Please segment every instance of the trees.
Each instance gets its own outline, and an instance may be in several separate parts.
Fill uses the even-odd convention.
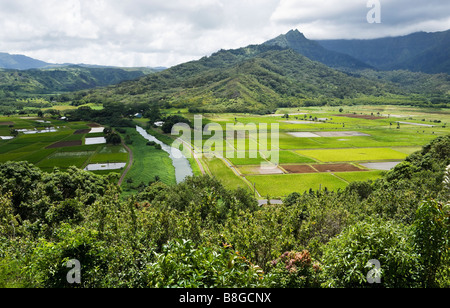
[[[437,287],[440,283],[448,287],[450,282],[448,277],[450,265],[450,205],[432,200],[427,200],[422,203],[417,210],[415,222],[413,224],[415,249],[420,257],[421,269],[420,274],[423,287]]]
[[[381,263],[380,276],[383,287],[394,288],[405,288],[416,287],[420,286],[419,271],[420,267],[419,260],[419,255],[414,252],[408,228],[401,225],[379,219],[368,219],[367,221],[361,222],[349,227],[337,237],[331,240],[325,247],[322,262],[324,269],[325,285],[329,287],[367,287],[374,286],[367,281],[367,276],[371,268],[367,266],[370,260],[377,260]]]
[[[10,162],[0,165],[0,286],[53,287],[278,287],[286,288],[317,287],[446,287],[450,285],[448,174],[444,178],[447,138],[439,138],[420,152],[410,156],[407,161],[381,179],[373,182],[360,182],[339,191],[313,191],[288,195],[283,205],[260,206],[250,192],[244,189],[226,190],[218,179],[208,176],[192,177],[177,185],[166,185],[158,181],[144,186],[143,192],[122,200],[120,187],[112,184],[108,178],[74,168],[46,173],[28,163]],[[82,285],[72,285],[67,280],[67,260],[80,260],[82,267]],[[376,269],[381,275],[381,284],[368,282],[367,275]],[[378,260],[380,267],[375,269],[371,261]]]

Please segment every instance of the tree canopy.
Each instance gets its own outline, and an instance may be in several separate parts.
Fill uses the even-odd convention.
[[[98,288],[131,287],[137,288],[156,287],[231,287],[244,288],[265,287],[276,288],[321,287],[450,287],[449,267],[450,191],[448,166],[450,162],[450,136],[438,138],[378,180],[357,183],[339,191],[314,191],[290,194],[282,205],[260,206],[251,194],[244,190],[226,190],[217,179],[207,176],[189,178],[184,182],[171,187],[156,181],[141,192],[126,199],[121,199],[121,189],[109,178],[73,168],[45,173],[27,162],[10,162],[0,165],[0,287],[94,287]],[[67,262],[77,259],[82,265],[80,284],[69,284]],[[369,273],[379,275],[381,284],[368,282]],[[370,260],[377,260],[381,266],[377,269]]]

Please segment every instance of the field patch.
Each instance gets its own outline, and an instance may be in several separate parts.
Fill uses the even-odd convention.
[[[319,135],[321,137],[354,137],[367,136],[371,136],[368,134],[355,131],[338,131],[336,132],[316,132],[315,134]]]
[[[99,133],[103,133],[105,128],[103,127],[93,127],[89,132],[90,134]]]
[[[85,138],[85,144],[87,145],[91,145],[106,144],[106,138],[102,137],[96,137],[92,138]]]
[[[100,127],[102,126],[96,123],[90,123],[86,125],[89,127],[94,128],[96,128]]]
[[[78,135],[87,134],[92,130],[89,129],[79,129],[75,131],[74,134],[74,135]]]
[[[311,138],[330,137],[357,137],[366,136],[364,137],[371,136],[368,134],[355,131],[337,131],[335,132],[293,132],[287,133],[290,135],[297,138]]]
[[[359,168],[356,166],[352,164],[317,164],[312,166],[320,172],[349,172],[362,171],[366,171],[363,169]]]
[[[350,183],[350,182],[361,181],[375,180],[382,177],[383,173],[383,171],[369,171],[365,172],[356,172],[336,173],[335,175],[345,180]]]
[[[309,173],[317,173],[317,170],[316,170],[309,165],[282,165],[282,168],[286,170],[287,172],[296,174]]]
[[[285,121],[281,123],[292,124],[322,124],[321,122],[307,121]]]
[[[406,125],[411,125],[416,126],[427,127],[431,128],[436,126],[434,125],[432,125],[420,123],[407,122],[399,121],[396,123],[398,123]]]
[[[289,132],[288,135],[298,138],[320,138],[320,136],[314,133],[308,132]]]
[[[388,148],[350,148],[348,149],[336,149],[314,150],[303,150],[297,151],[299,154],[307,156],[318,160],[322,162],[336,162],[359,161],[365,161],[390,160],[402,160],[406,158],[407,154]]]
[[[294,163],[292,164],[312,163],[317,162],[312,159],[304,156],[299,155],[299,154],[292,151],[279,151],[279,160],[280,164],[289,164]]]
[[[95,152],[89,151],[83,151],[79,152],[58,152],[53,154],[48,158],[63,158],[80,157],[86,157],[90,156]]]
[[[120,170],[126,167],[126,163],[107,163],[105,164],[90,164],[84,169],[87,171],[93,171],[112,170]]]
[[[383,117],[371,115],[352,114],[351,114],[337,114],[333,116],[342,117],[354,118],[361,119],[373,120],[380,119],[384,119]]]
[[[82,145],[82,141],[80,140],[74,140],[72,141],[63,141],[57,142],[47,147],[46,149],[63,148],[67,147],[80,146]]]
[[[325,189],[331,190],[344,189],[348,184],[343,180],[334,176],[329,173],[313,173],[309,174],[292,174],[274,175],[252,176],[248,176],[247,178],[250,182],[255,184],[256,190],[263,196],[269,195],[272,197],[283,197],[288,195],[293,192],[297,192],[302,193],[310,189],[314,190]]]
[[[239,171],[243,174],[250,175],[264,175],[279,174],[283,174],[284,172],[280,169],[277,167],[269,168],[265,168],[260,165],[254,166],[240,166],[238,167]]]
[[[369,169],[382,170],[388,171],[392,169],[401,162],[377,162],[375,163],[362,163],[361,165]]]

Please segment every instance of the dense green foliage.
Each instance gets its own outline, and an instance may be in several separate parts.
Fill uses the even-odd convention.
[[[99,103],[94,101],[84,101],[85,92],[78,92],[75,96],[63,94],[68,92],[93,89],[91,88],[110,86],[128,80],[133,80],[155,71],[148,69],[132,68],[128,69],[122,68],[93,67],[75,66],[71,66],[41,69],[17,70],[8,70],[0,69],[0,114],[11,114],[19,112],[25,109],[36,108],[49,108],[59,103],[66,103],[70,100],[75,106],[91,103]]]
[[[137,69],[129,70],[117,68],[93,68],[77,66],[67,66],[69,67],[46,69],[34,69],[22,71],[16,70],[4,70],[0,71],[0,90],[4,93],[15,93],[38,94],[75,91],[116,84],[126,80],[136,79],[145,75],[144,71]]]
[[[337,192],[322,191],[290,194],[282,205],[259,207],[257,201],[245,190],[228,191],[216,179],[206,176],[189,178],[183,183],[170,186],[157,182],[126,200],[120,199],[120,189],[106,178],[73,168],[63,172],[44,173],[30,164],[22,162],[8,162],[0,166],[0,286],[5,287],[279,287],[287,288],[304,287],[449,287],[449,245],[450,219],[448,173],[445,168],[450,164],[450,135],[435,140],[377,181],[357,183]],[[67,262],[74,259],[81,263],[81,284],[69,284]],[[372,268],[368,262],[373,259],[379,260],[381,284],[369,284],[366,278]]]

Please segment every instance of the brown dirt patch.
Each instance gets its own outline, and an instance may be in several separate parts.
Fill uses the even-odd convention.
[[[97,127],[101,127],[101,125],[96,123],[91,123],[87,124],[87,126],[93,128]]]
[[[340,115],[335,115],[333,116],[342,117],[356,118],[365,119],[373,120],[378,119],[383,119],[383,117],[374,116],[370,115],[350,114],[338,114]]]
[[[319,165],[314,165],[312,166],[320,172],[347,172],[362,171],[366,171],[363,169],[361,169],[351,164],[317,164]]]
[[[82,145],[82,141],[80,140],[75,140],[73,141],[63,141],[55,143],[47,147],[46,149],[63,148],[65,147],[80,146]]]
[[[74,135],[85,134],[89,133],[91,130],[92,129],[79,129],[81,130],[76,130],[74,133]]]
[[[0,122],[0,126],[6,126],[13,125],[16,123],[12,122]]]
[[[284,165],[282,166],[287,172],[292,173],[316,173],[317,171],[315,169],[308,165]]]

